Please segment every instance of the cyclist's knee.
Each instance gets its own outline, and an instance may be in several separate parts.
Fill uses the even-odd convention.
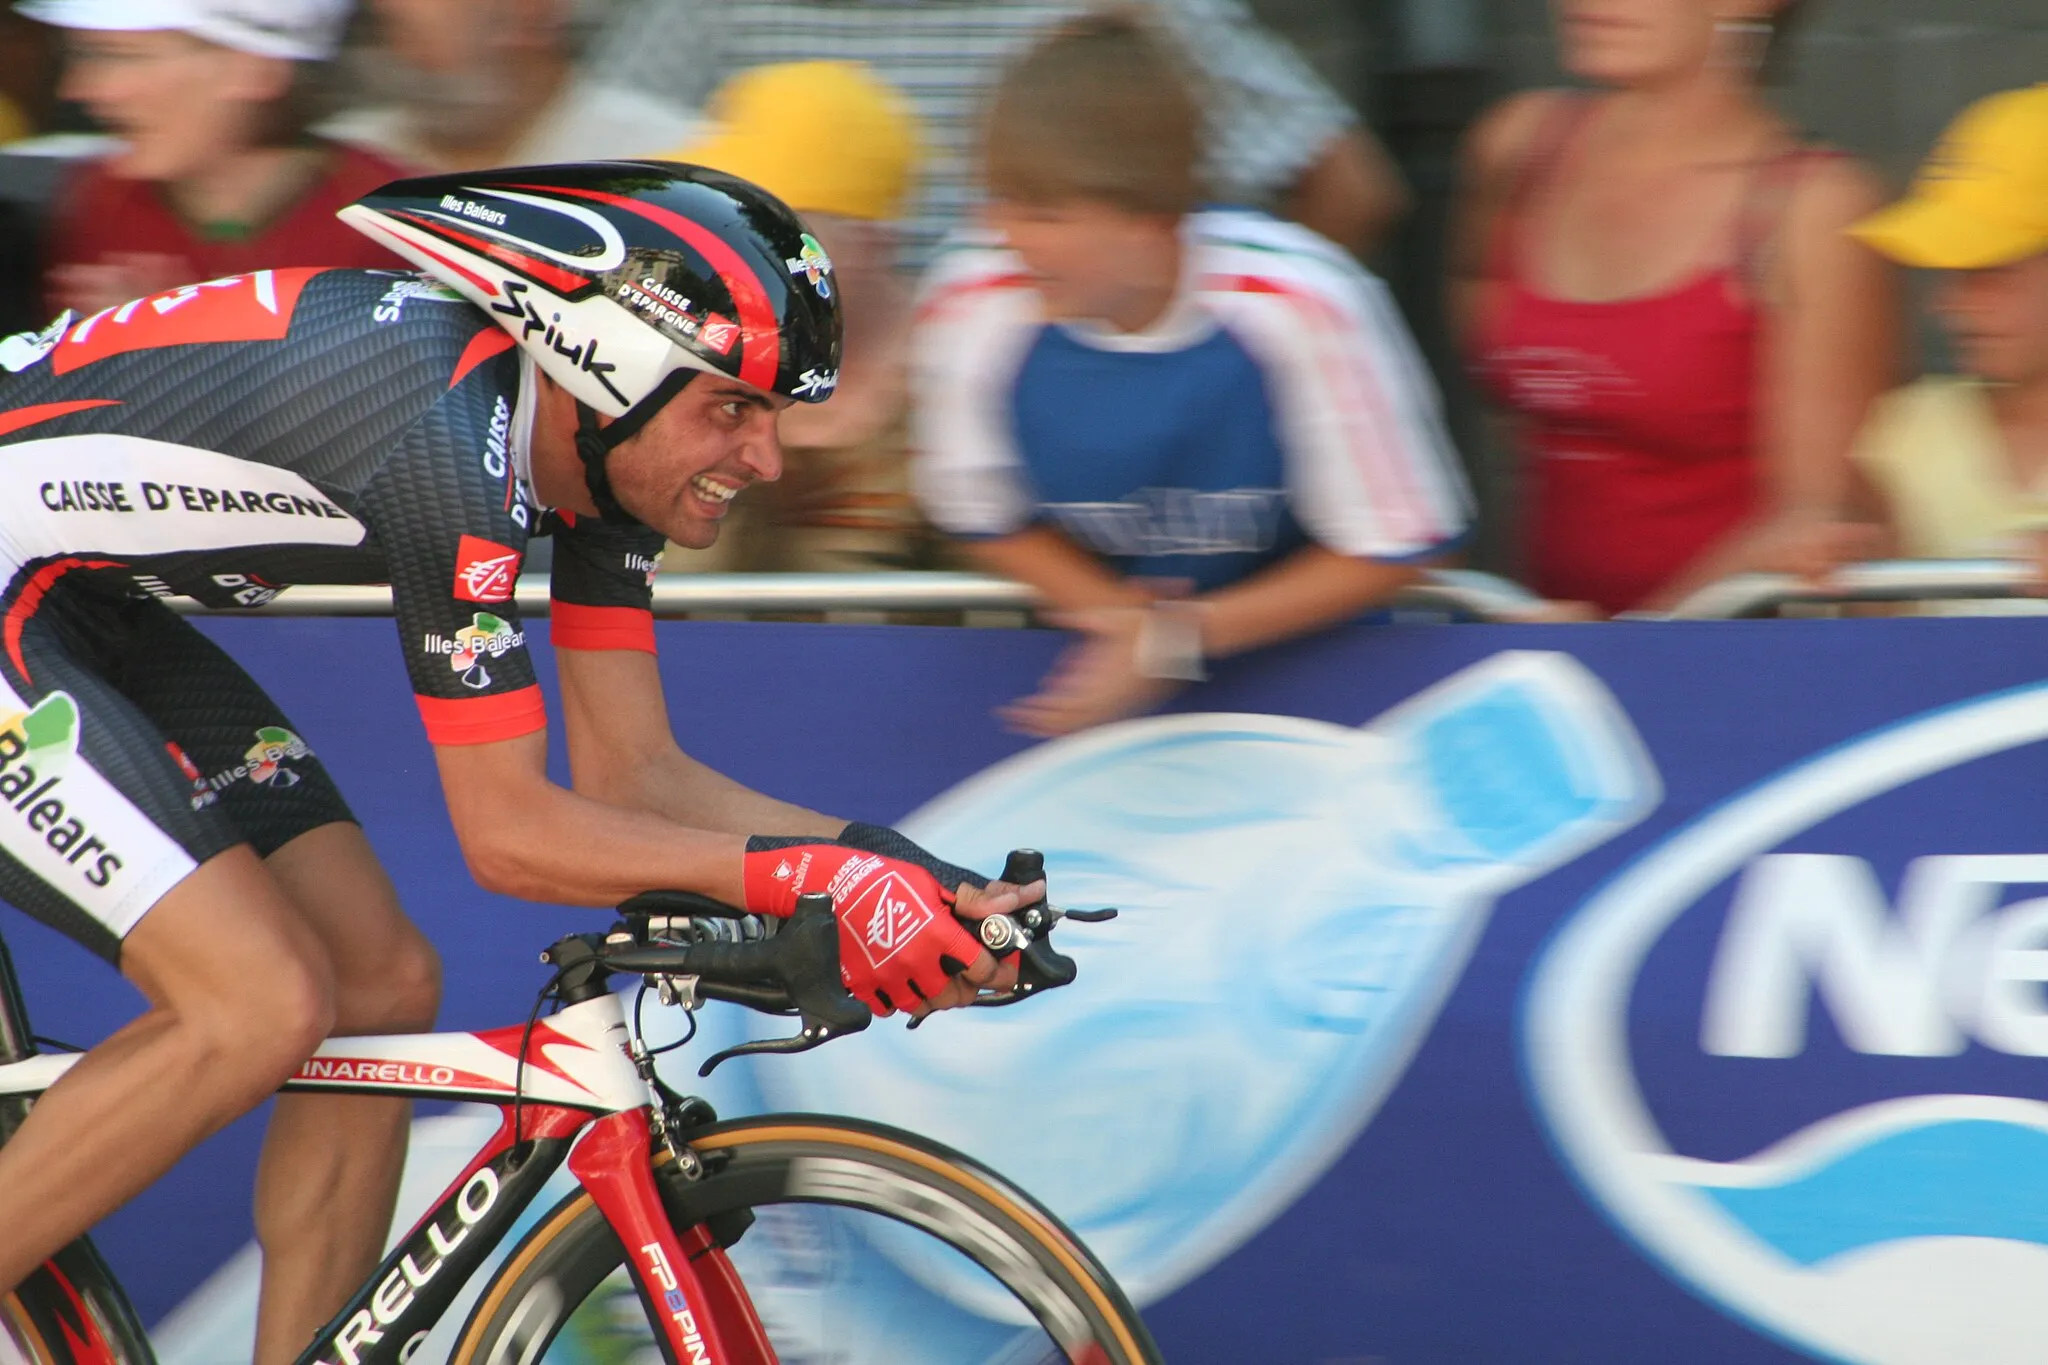
[[[257,1024],[273,1027],[278,1035],[272,1049],[288,1070],[297,1066],[334,1032],[338,1016],[338,994],[331,970],[316,950],[285,965],[248,1003],[247,1013]]]
[[[440,965],[432,946],[404,914],[389,879],[359,827],[341,821],[310,830],[271,854],[265,863],[291,898],[301,918],[323,942],[334,966],[337,983],[338,1032],[345,1034],[417,1031],[432,1027],[440,997]]]
[[[223,1120],[253,1108],[296,1071],[330,1033],[335,1016],[335,992],[324,960],[287,950],[277,953],[261,972],[219,983],[203,994],[191,990],[175,991],[156,1011],[173,1027],[171,1050],[164,1054],[167,1064],[184,1069],[195,1103],[218,1109]]]
[[[232,1069],[260,1093],[266,1093],[295,1071],[334,1031],[337,1015],[337,993],[331,971],[316,946],[309,952],[285,952],[257,979],[214,1001],[202,1019],[193,1020],[204,1037],[202,1044],[221,1064]]]
[[[336,1032],[348,1034],[427,1031],[433,1027],[441,995],[441,963],[431,943],[410,924],[401,921],[402,927],[377,955],[373,966],[343,979],[338,987]]]
[[[154,906],[123,941],[122,968],[174,1027],[197,1086],[262,1087],[286,1076],[332,1031],[336,1009],[334,973],[322,943],[303,925],[254,857],[244,848],[228,851],[205,864]]]

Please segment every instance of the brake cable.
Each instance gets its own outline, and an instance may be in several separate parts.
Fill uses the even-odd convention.
[[[523,1164],[526,1155],[518,1150],[522,1140],[523,1122],[523,1082],[532,1036],[543,1006],[556,989],[569,968],[558,968],[554,975],[541,987],[522,1031],[521,1042],[515,1068],[515,1100],[513,1110],[513,1137],[512,1141],[514,1169]]]
[[[653,989],[644,975],[635,998],[633,1017],[634,1043],[639,1055],[649,1060],[687,1045],[696,1035],[698,1028],[695,1011],[686,1008],[684,1012],[688,1025],[688,1031],[680,1038],[668,1044],[650,1048],[645,1045],[642,1009],[646,995]]]

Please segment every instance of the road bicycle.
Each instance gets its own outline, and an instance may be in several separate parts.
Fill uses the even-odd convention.
[[[564,1162],[579,1186],[535,1221],[483,1285],[452,1349],[452,1365],[536,1365],[583,1305],[609,1315],[636,1298],[650,1336],[669,1365],[777,1365],[777,1343],[729,1255],[763,1211],[796,1204],[855,1211],[909,1226],[951,1248],[1012,1300],[1041,1335],[1003,1358],[1087,1365],[1158,1365],[1159,1354],[1136,1310],[1084,1245],[1034,1199],[968,1157],[898,1129],[829,1115],[773,1114],[721,1123],[705,1101],[677,1093],[659,1077],[639,1020],[648,995],[689,1012],[714,999],[800,1018],[797,1034],[739,1044],[704,1061],[700,1076],[739,1053],[804,1051],[865,1027],[872,1016],[840,984],[837,923],[829,896],[804,896],[788,921],[767,920],[688,893],[651,892],[625,902],[611,931],[563,936],[541,956],[554,971],[526,1022],[487,1031],[330,1039],[283,1089],[481,1102],[499,1108],[500,1126],[344,1308],[316,1334],[296,1365],[403,1365]],[[154,1365],[149,1341],[104,1261],[81,1237],[0,1302],[0,1365]],[[37,1051],[5,944],[0,944],[0,1142],[77,1055]],[[1021,950],[1017,987],[976,1004],[1010,1004],[1074,979],[1074,964],[1050,946],[1060,918],[1101,919],[1115,912],[1064,911],[1044,903],[980,922],[981,940],[994,951]],[[1036,853],[1016,851],[1004,879],[1025,885],[1043,872]],[[640,978],[632,1003],[611,987],[614,977]]]

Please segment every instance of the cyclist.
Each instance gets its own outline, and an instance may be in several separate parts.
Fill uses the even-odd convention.
[[[263,1100],[329,1034],[425,1029],[437,1006],[437,966],[316,756],[251,679],[158,598],[182,594],[213,606],[259,605],[288,583],[390,582],[406,662],[466,861],[485,888],[538,900],[605,906],[651,886],[695,890],[763,913],[790,914],[800,893],[829,889],[840,911],[845,981],[878,1013],[946,1008],[1015,979],[956,918],[1018,908],[1030,894],[940,863],[891,830],[825,816],[763,796],[689,759],[674,742],[653,656],[650,582],[664,540],[708,546],[735,494],[780,472],[776,412],[830,395],[839,369],[840,321],[829,260],[786,206],[744,181],[694,167],[642,161],[401,180],[343,209],[343,218],[426,273],[283,269],[188,286],[0,343],[0,896],[116,963],[149,1004],[49,1092],[0,1155],[0,1289],[132,1195],[206,1135]],[[279,1099],[257,1177],[257,1233],[266,1251],[256,1361],[287,1362],[376,1263],[404,1155],[405,1109],[390,1099],[295,1096]],[[551,619],[574,790],[547,780],[544,711],[512,592],[529,538],[554,536]]]

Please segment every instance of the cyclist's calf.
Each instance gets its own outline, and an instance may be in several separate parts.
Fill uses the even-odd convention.
[[[0,1155],[0,1289],[131,1198],[198,1142],[262,1101],[316,1048],[336,1018],[332,980],[318,939],[293,911],[282,889],[245,845],[216,856],[183,880],[137,923],[123,944],[122,969],[149,999],[151,1010],[90,1051],[41,1099]]]

